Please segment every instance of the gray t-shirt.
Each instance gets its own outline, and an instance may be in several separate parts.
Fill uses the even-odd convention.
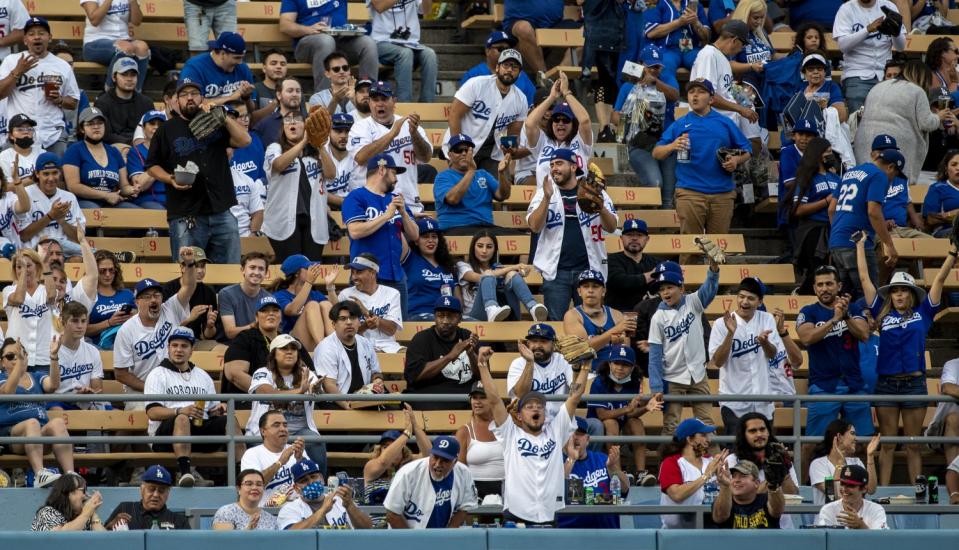
[[[248,296],[241,288],[240,284],[235,284],[224,288],[218,293],[219,314],[221,317],[226,316],[233,316],[236,327],[252,324],[255,320],[256,306],[261,298],[271,294],[261,288],[258,294],[253,297]]]

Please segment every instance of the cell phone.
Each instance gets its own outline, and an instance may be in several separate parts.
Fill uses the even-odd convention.
[[[122,305],[119,311],[123,314],[129,314],[134,308],[135,307],[131,304],[127,303]]]
[[[502,147],[507,149],[516,148],[518,144],[518,136],[512,135],[505,135],[500,138],[500,143]]]

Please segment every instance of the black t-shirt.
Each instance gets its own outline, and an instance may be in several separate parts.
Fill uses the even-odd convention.
[[[256,370],[267,365],[269,350],[269,340],[258,328],[254,327],[240,332],[227,349],[224,355],[224,364],[233,361],[245,361],[249,363],[248,374],[252,375]],[[245,394],[249,393],[237,387],[224,374],[221,383],[221,394]],[[310,370],[314,370],[314,363],[309,353],[301,349],[300,358]],[[243,403],[237,402],[236,409],[251,409],[251,402]]]
[[[217,214],[228,210],[237,203],[227,152],[229,144],[229,135],[225,128],[220,128],[202,141],[196,140],[189,128],[189,121],[174,113],[171,119],[161,124],[151,143],[145,167],[158,166],[173,175],[176,165],[185,165],[190,160],[200,168],[192,187],[186,190],[178,190],[171,186],[166,186],[168,219],[189,216]]]
[[[415,334],[407,349],[405,358],[404,377],[408,383],[405,393],[438,394],[468,394],[474,379],[478,379],[473,370],[471,361],[466,351],[447,365],[436,375],[428,379],[416,381],[416,378],[429,362],[436,360],[450,352],[455,344],[470,337],[471,332],[459,327],[453,341],[442,340],[433,328]],[[435,410],[465,408],[465,402],[460,404],[448,401],[431,403],[413,403],[414,408],[421,410]]]
[[[296,160],[300,167],[298,186],[298,191],[296,207],[296,216],[304,215],[309,216],[310,212],[310,204],[312,192],[306,167],[301,157]]]
[[[706,515],[705,527],[717,529],[780,529],[780,518],[771,516],[768,507],[768,493],[756,494],[755,500],[748,504],[738,504],[733,500],[729,518],[724,522],[718,524],[713,522],[711,514]]]
[[[562,199],[564,210],[564,227],[562,248],[556,269],[564,271],[582,271],[589,268],[588,254],[580,225],[579,216],[577,212],[577,187],[568,190],[558,189]]]
[[[131,517],[128,524],[129,530],[150,530],[156,520],[160,530],[187,530],[191,529],[189,522],[183,513],[171,511],[166,507],[156,512],[151,512],[144,509],[141,502],[122,502],[114,509],[106,523],[110,523],[119,513],[126,513]]]
[[[618,252],[608,256],[608,270],[606,304],[611,307],[623,311],[631,311],[640,301],[644,299],[648,289],[644,273],[651,271],[661,262],[658,258],[644,254],[638,263],[623,252]]]
[[[354,343],[354,347],[350,348],[344,345],[345,350],[351,365],[351,379],[348,393],[354,393],[365,385],[364,384],[363,373],[359,366],[358,351],[358,347],[356,343]]]
[[[217,307],[217,294],[210,286],[203,283],[197,283],[196,288],[189,301],[190,310],[195,307],[201,305],[209,305],[216,309]],[[181,289],[181,282],[180,277],[164,283],[162,290],[164,301],[176,294]],[[201,315],[198,319],[187,325],[194,333],[197,339],[203,339],[203,330],[206,322],[205,315]],[[218,336],[222,331],[222,325],[219,317],[217,317],[216,326]]]

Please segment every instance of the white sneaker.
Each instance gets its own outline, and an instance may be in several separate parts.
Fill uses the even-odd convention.
[[[511,308],[508,306],[491,306],[486,308],[487,320],[491,322],[496,321],[502,321],[508,318],[511,312]]]
[[[196,478],[190,473],[180,475],[177,483],[178,487],[191,488],[196,484]]]
[[[48,468],[45,468],[38,472],[34,481],[34,487],[39,488],[47,487],[61,477],[60,473]]]
[[[539,322],[546,321],[548,313],[547,308],[542,304],[537,303],[529,310],[532,317],[534,321]]]
[[[642,470],[637,473],[637,480],[636,482],[638,486],[647,487],[653,486],[658,484],[658,480],[656,476],[647,472],[646,470]]]

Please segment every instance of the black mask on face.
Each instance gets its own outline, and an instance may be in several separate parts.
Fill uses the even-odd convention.
[[[842,170],[842,165],[841,161],[838,156],[834,152],[827,157],[825,165],[827,169],[833,170],[838,174],[840,174]]]
[[[88,136],[84,136],[84,140],[88,143],[92,145],[96,145],[100,144],[103,140],[102,138],[94,139]]]
[[[34,139],[31,137],[23,137],[14,139],[14,144],[18,147],[24,149],[30,148],[34,143]]]

